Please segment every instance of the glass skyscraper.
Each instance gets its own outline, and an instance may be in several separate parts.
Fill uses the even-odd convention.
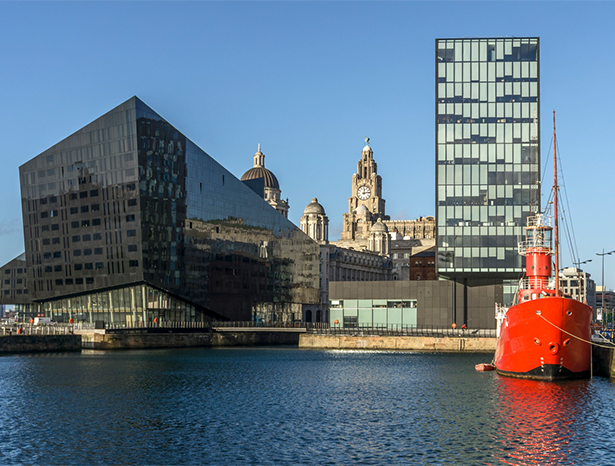
[[[484,39],[436,39],[436,167],[437,271],[441,276],[452,278],[491,278],[516,279],[522,271],[523,262],[517,251],[517,243],[531,211],[539,209],[540,195],[540,143],[539,38],[488,38]]]

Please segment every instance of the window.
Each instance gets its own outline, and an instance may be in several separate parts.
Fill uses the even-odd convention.
[[[133,244],[129,245],[128,246],[128,252],[137,252],[138,248],[137,245]]]
[[[90,225],[90,221],[88,220],[84,220],[81,222],[81,226],[84,227],[89,227]]]
[[[136,206],[137,204],[137,199],[129,199],[128,202],[128,206]]]
[[[58,237],[56,237],[52,239],[52,244],[60,244],[60,238]]]
[[[53,253],[53,257],[56,258],[61,258],[61,252],[59,251],[57,251]]]
[[[101,220],[99,219],[93,219],[92,221],[92,225],[95,226],[99,226],[101,224]]]
[[[99,195],[98,190],[91,190],[90,193],[90,197],[95,197]]]
[[[94,278],[92,277],[87,277],[86,280],[86,284],[93,284],[94,282]]]
[[[50,259],[51,257],[51,253],[47,252],[46,253],[45,252],[43,256],[44,258],[45,259]]]
[[[72,238],[72,242],[75,243],[80,241],[80,236],[78,235],[74,235]]]
[[[91,207],[91,211],[100,211],[100,204],[92,204]]]
[[[74,264],[74,270],[77,271],[82,270],[83,267],[82,264]]]
[[[73,214],[78,214],[78,208],[76,207],[71,207],[70,209],[70,213]]]
[[[102,240],[102,234],[100,233],[94,233],[93,236],[93,240]]]
[[[83,191],[79,193],[79,197],[82,198],[80,199],[87,198],[88,194],[86,191]]]
[[[71,228],[79,228],[79,222],[77,221],[73,221],[75,222],[71,222]]]
[[[135,237],[136,235],[136,230],[132,229],[134,230],[127,230],[126,235],[127,233],[127,237]]]
[[[62,265],[57,265],[55,266],[54,267],[54,271],[57,272],[61,272],[62,270]]]
[[[83,284],[83,278],[76,278],[75,280],[75,284],[79,285],[82,284]]]
[[[41,219],[49,217],[48,216],[48,212],[41,212],[40,215]]]
[[[53,272],[52,271],[52,266],[45,266],[44,272],[45,271],[47,273]]]
[[[98,270],[104,269],[102,268],[104,267],[102,262],[98,262],[95,264],[95,268]]]
[[[78,197],[77,193],[72,193],[70,194],[69,195],[69,199],[72,200],[76,200]]]
[[[50,231],[50,226],[48,225],[43,225],[41,228],[41,229],[43,232],[47,232]]]
[[[83,254],[84,256],[88,256],[92,254],[92,249],[88,248],[87,248],[83,250]]]
[[[93,264],[91,263],[85,263],[84,266],[85,264],[85,269],[88,270],[92,270],[93,268]]]
[[[52,224],[51,226],[51,230],[54,231],[60,230],[59,229],[59,224]]]
[[[87,206],[81,206],[81,213],[87,213],[89,210],[89,206],[85,205]]]
[[[91,239],[91,235],[89,234],[85,234],[82,236],[82,240],[85,241],[90,241]]]
[[[135,216],[134,214],[130,214],[126,216],[126,222],[136,221],[135,220]]]
[[[138,267],[138,260],[129,260],[129,267]]]
[[[42,243],[44,246],[49,245],[50,245],[50,239],[48,238],[44,238],[46,239],[43,239]]]
[[[71,278],[66,278],[65,280],[65,284],[68,285],[72,285],[73,283],[73,279]]]
[[[81,255],[81,250],[74,250],[73,252],[73,256],[76,257],[82,256]]]
[[[94,253],[95,255],[99,255],[103,254],[103,248],[98,247],[100,248],[94,248]]]

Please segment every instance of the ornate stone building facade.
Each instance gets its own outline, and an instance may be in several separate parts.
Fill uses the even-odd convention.
[[[411,249],[412,253],[435,246],[435,220],[434,216],[422,217],[415,220],[391,220],[385,211],[385,201],[382,196],[382,178],[377,173],[377,164],[374,159],[374,153],[369,144],[369,138],[365,138],[366,144],[362,150],[361,157],[357,165],[357,172],[352,175],[352,196],[348,199],[349,211],[343,214],[343,228],[340,240],[333,243],[339,247],[361,251],[365,250],[380,254],[387,255],[391,254],[391,241],[412,241],[406,249]]]
[[[261,151],[260,142],[257,151],[254,155],[254,163],[253,167],[245,172],[241,177],[241,181],[246,181],[262,179],[264,183],[264,198],[270,205],[287,218],[289,207],[288,199],[284,200],[281,197],[281,190],[277,178],[271,171],[266,168],[264,163],[265,155]]]
[[[329,322],[329,282],[334,281],[387,281],[393,279],[393,269],[389,254],[375,251],[390,251],[390,238],[384,224],[379,220],[374,224],[369,233],[368,239],[374,250],[356,250],[340,247],[328,241],[328,227],[329,221],[324,208],[314,197],[306,207],[300,221],[300,229],[320,245],[320,309],[314,313],[308,310],[303,318],[307,321],[324,322]]]

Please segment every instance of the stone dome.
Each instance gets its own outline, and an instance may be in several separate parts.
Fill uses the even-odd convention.
[[[317,198],[313,198],[311,202],[306,207],[304,211],[304,215],[311,214],[320,214],[324,215],[325,211],[322,205],[318,203],[318,202]]]
[[[362,151],[363,152],[371,152],[372,150],[370,146],[369,145],[365,145],[365,146]]]
[[[279,189],[279,183],[275,175],[269,170],[264,167],[253,167],[245,172],[242,176],[240,180],[242,181],[263,178],[264,180],[264,187]]]
[[[271,188],[280,189],[278,180],[272,172],[264,167],[264,161],[265,155],[261,151],[259,142],[257,151],[254,155],[254,166],[243,174],[240,180],[243,181],[264,178],[264,188]]]
[[[376,223],[373,224],[370,230],[370,232],[375,233],[388,233],[388,229],[386,225],[380,220],[382,219],[378,219]]]

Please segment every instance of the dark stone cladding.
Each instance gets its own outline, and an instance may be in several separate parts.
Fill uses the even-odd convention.
[[[502,280],[467,280],[463,282],[457,282],[445,280],[414,281],[330,282],[330,300],[359,299],[417,299],[417,323],[418,327],[450,328],[453,322],[460,326],[464,323],[471,329],[495,329],[496,324],[494,302],[502,302]]]
[[[249,320],[254,303],[318,304],[318,245],[247,186],[136,97],[132,98],[21,166],[20,175],[28,288],[32,302],[43,303],[138,284],[149,285],[189,304],[211,317],[220,315],[231,319]]]

